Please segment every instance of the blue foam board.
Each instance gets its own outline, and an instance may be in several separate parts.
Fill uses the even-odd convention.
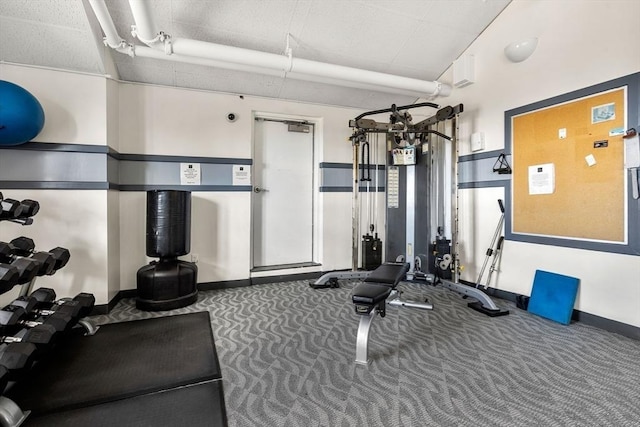
[[[534,278],[533,285],[528,307],[528,311],[539,316],[564,324],[569,324],[571,319],[579,285],[579,279],[555,273],[540,270],[536,270]]]

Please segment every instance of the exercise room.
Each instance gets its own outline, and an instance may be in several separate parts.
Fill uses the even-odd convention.
[[[421,427],[427,426],[640,426],[640,0],[31,0],[0,0],[0,427],[37,426]]]

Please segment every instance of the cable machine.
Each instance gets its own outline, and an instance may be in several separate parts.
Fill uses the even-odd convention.
[[[373,134],[386,135],[387,150],[386,185],[386,242],[384,246],[384,259],[388,261],[404,261],[410,264],[407,278],[441,285],[462,295],[476,300],[469,303],[469,307],[491,316],[506,315],[509,311],[501,310],[484,291],[478,288],[459,283],[460,266],[458,244],[458,117],[463,111],[463,105],[440,107],[436,104],[426,102],[398,107],[394,104],[390,108],[363,113],[348,123],[354,131],[351,137],[354,157],[354,179],[352,227],[353,234],[352,271],[327,273],[313,283],[311,287],[337,287],[339,279],[360,279],[368,276],[369,271],[358,271],[358,248],[360,236],[358,190],[359,146],[371,139]],[[414,124],[409,109],[428,107],[438,109],[434,115]],[[389,122],[378,122],[366,116],[390,112]]]

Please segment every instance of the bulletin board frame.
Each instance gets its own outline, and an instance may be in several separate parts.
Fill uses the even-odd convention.
[[[609,136],[609,131],[621,127],[625,130],[632,127],[640,130],[640,72],[514,109],[505,112],[505,153],[511,155],[514,172],[510,183],[505,187],[505,238],[511,240],[608,252],[640,255],[640,200],[631,198],[630,171],[623,169],[624,153],[620,136]],[[529,173],[530,166],[542,166],[550,163],[554,166],[556,181],[551,192],[537,193],[529,180],[536,178],[535,172],[544,170],[536,167]],[[594,197],[588,203],[567,197],[567,189]],[[555,118],[560,116],[568,120],[563,128]],[[607,141],[608,146],[598,146],[601,141]],[[570,218],[582,218],[574,224]],[[611,101],[611,93],[616,100]],[[613,201],[611,193],[616,193]],[[607,134],[602,136],[605,127]],[[591,207],[585,210],[585,204]],[[566,135],[561,135],[564,128]]]

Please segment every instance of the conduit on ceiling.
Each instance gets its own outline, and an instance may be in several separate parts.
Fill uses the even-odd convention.
[[[287,49],[287,55],[281,55],[182,38],[174,38],[156,28],[149,2],[144,0],[129,0],[135,23],[132,34],[146,45],[142,46],[129,44],[119,36],[104,0],[88,0],[105,35],[104,40],[106,45],[121,53],[128,55],[228,69],[342,86],[409,96],[432,98],[438,96],[449,96],[452,87],[436,81],[427,81],[297,58],[293,57],[291,50]]]

